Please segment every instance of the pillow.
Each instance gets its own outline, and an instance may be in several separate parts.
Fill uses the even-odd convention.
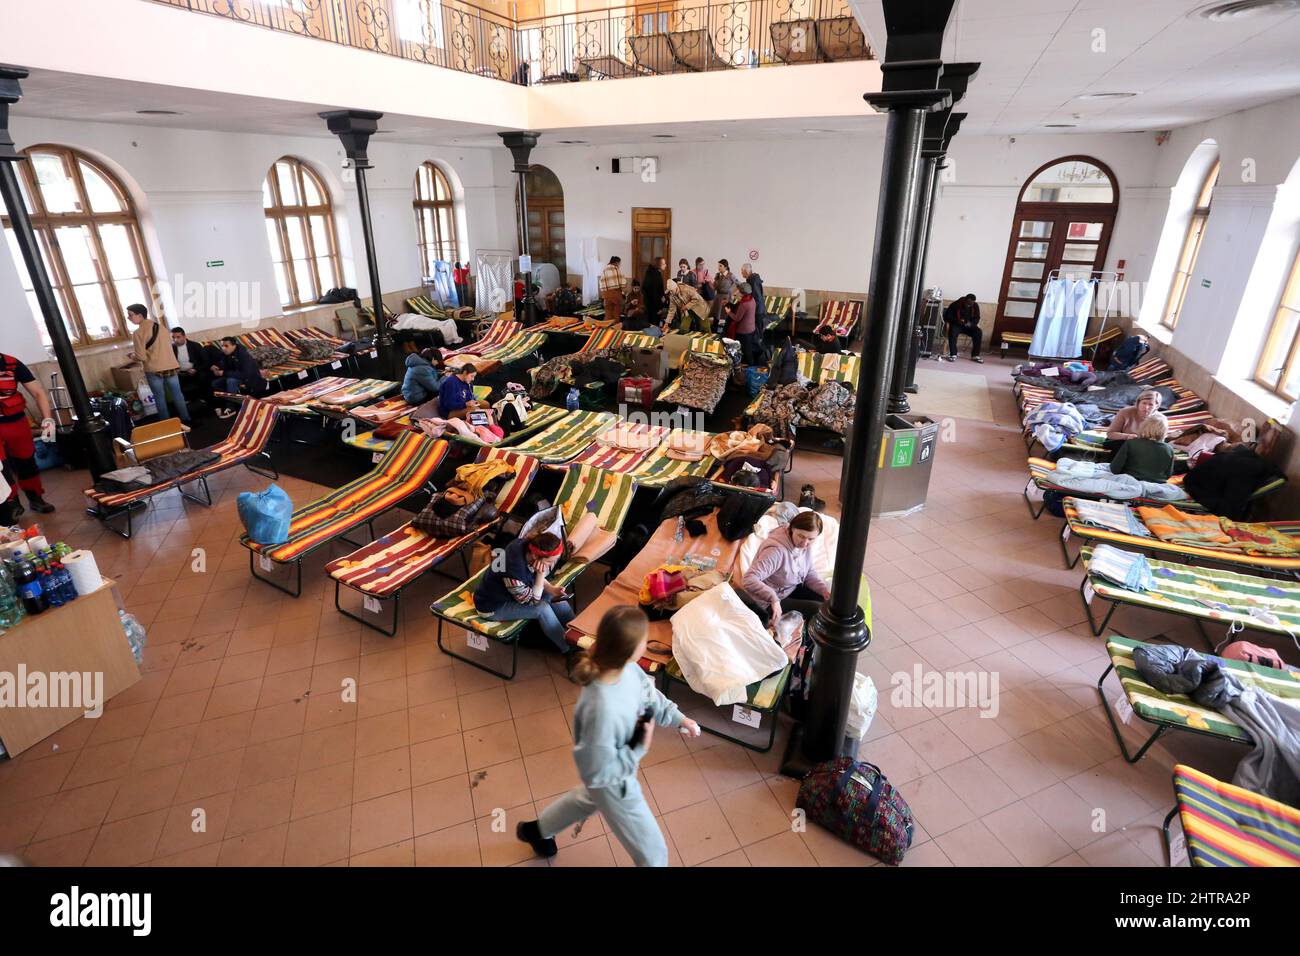
[[[273,483],[262,493],[244,492],[239,494],[237,500],[237,512],[251,541],[262,546],[279,545],[287,541],[293,507],[289,496],[277,485]]]
[[[289,350],[278,346],[270,345],[262,345],[248,350],[260,368],[268,368],[282,364],[293,355]]]

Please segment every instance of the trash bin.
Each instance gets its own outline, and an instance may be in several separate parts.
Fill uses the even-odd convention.
[[[879,468],[872,505],[873,517],[907,515],[925,506],[940,423],[924,415],[891,415],[886,416]]]

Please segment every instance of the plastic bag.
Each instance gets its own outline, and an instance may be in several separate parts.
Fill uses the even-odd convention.
[[[262,493],[242,492],[237,497],[237,512],[252,542],[265,546],[281,544],[287,541],[293,506],[289,496],[277,485],[273,483]]]
[[[785,651],[792,661],[802,639],[804,620],[802,614],[798,611],[786,611],[775,624],[773,629],[777,641]]]
[[[145,415],[150,415],[157,414],[158,410],[156,399],[147,381],[148,380],[141,380],[137,387],[136,393],[143,409]]]
[[[132,653],[137,665],[142,664],[143,660],[143,649],[147,636],[146,631],[135,616],[119,609],[119,618]]]
[[[846,736],[855,740],[862,740],[872,721],[877,708],[878,698],[876,687],[870,677],[857,673],[855,675],[854,688],[849,708],[846,729]]]

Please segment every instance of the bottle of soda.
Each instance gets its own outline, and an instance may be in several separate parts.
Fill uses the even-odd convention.
[[[571,412],[578,410],[580,402],[579,399],[579,392],[577,388],[570,388],[566,397],[566,409]]]
[[[21,563],[17,578],[18,596],[26,613],[30,615],[35,615],[44,611],[47,607],[47,601],[42,592],[42,584],[38,574],[31,562],[26,560]]]
[[[40,575],[41,589],[50,607],[59,607],[65,603],[51,568],[47,567]]]
[[[25,615],[22,607],[19,603],[15,592],[9,581],[4,579],[0,578],[0,627],[6,630],[11,629],[19,623]]]

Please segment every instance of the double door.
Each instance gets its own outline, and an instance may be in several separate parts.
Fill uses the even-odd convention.
[[[1062,278],[1087,278],[1104,268],[1114,216],[1113,210],[1100,209],[1094,204],[1022,203],[1018,207],[1011,234],[995,321],[993,345],[997,345],[1005,332],[1033,332],[1048,276],[1054,272]]]

